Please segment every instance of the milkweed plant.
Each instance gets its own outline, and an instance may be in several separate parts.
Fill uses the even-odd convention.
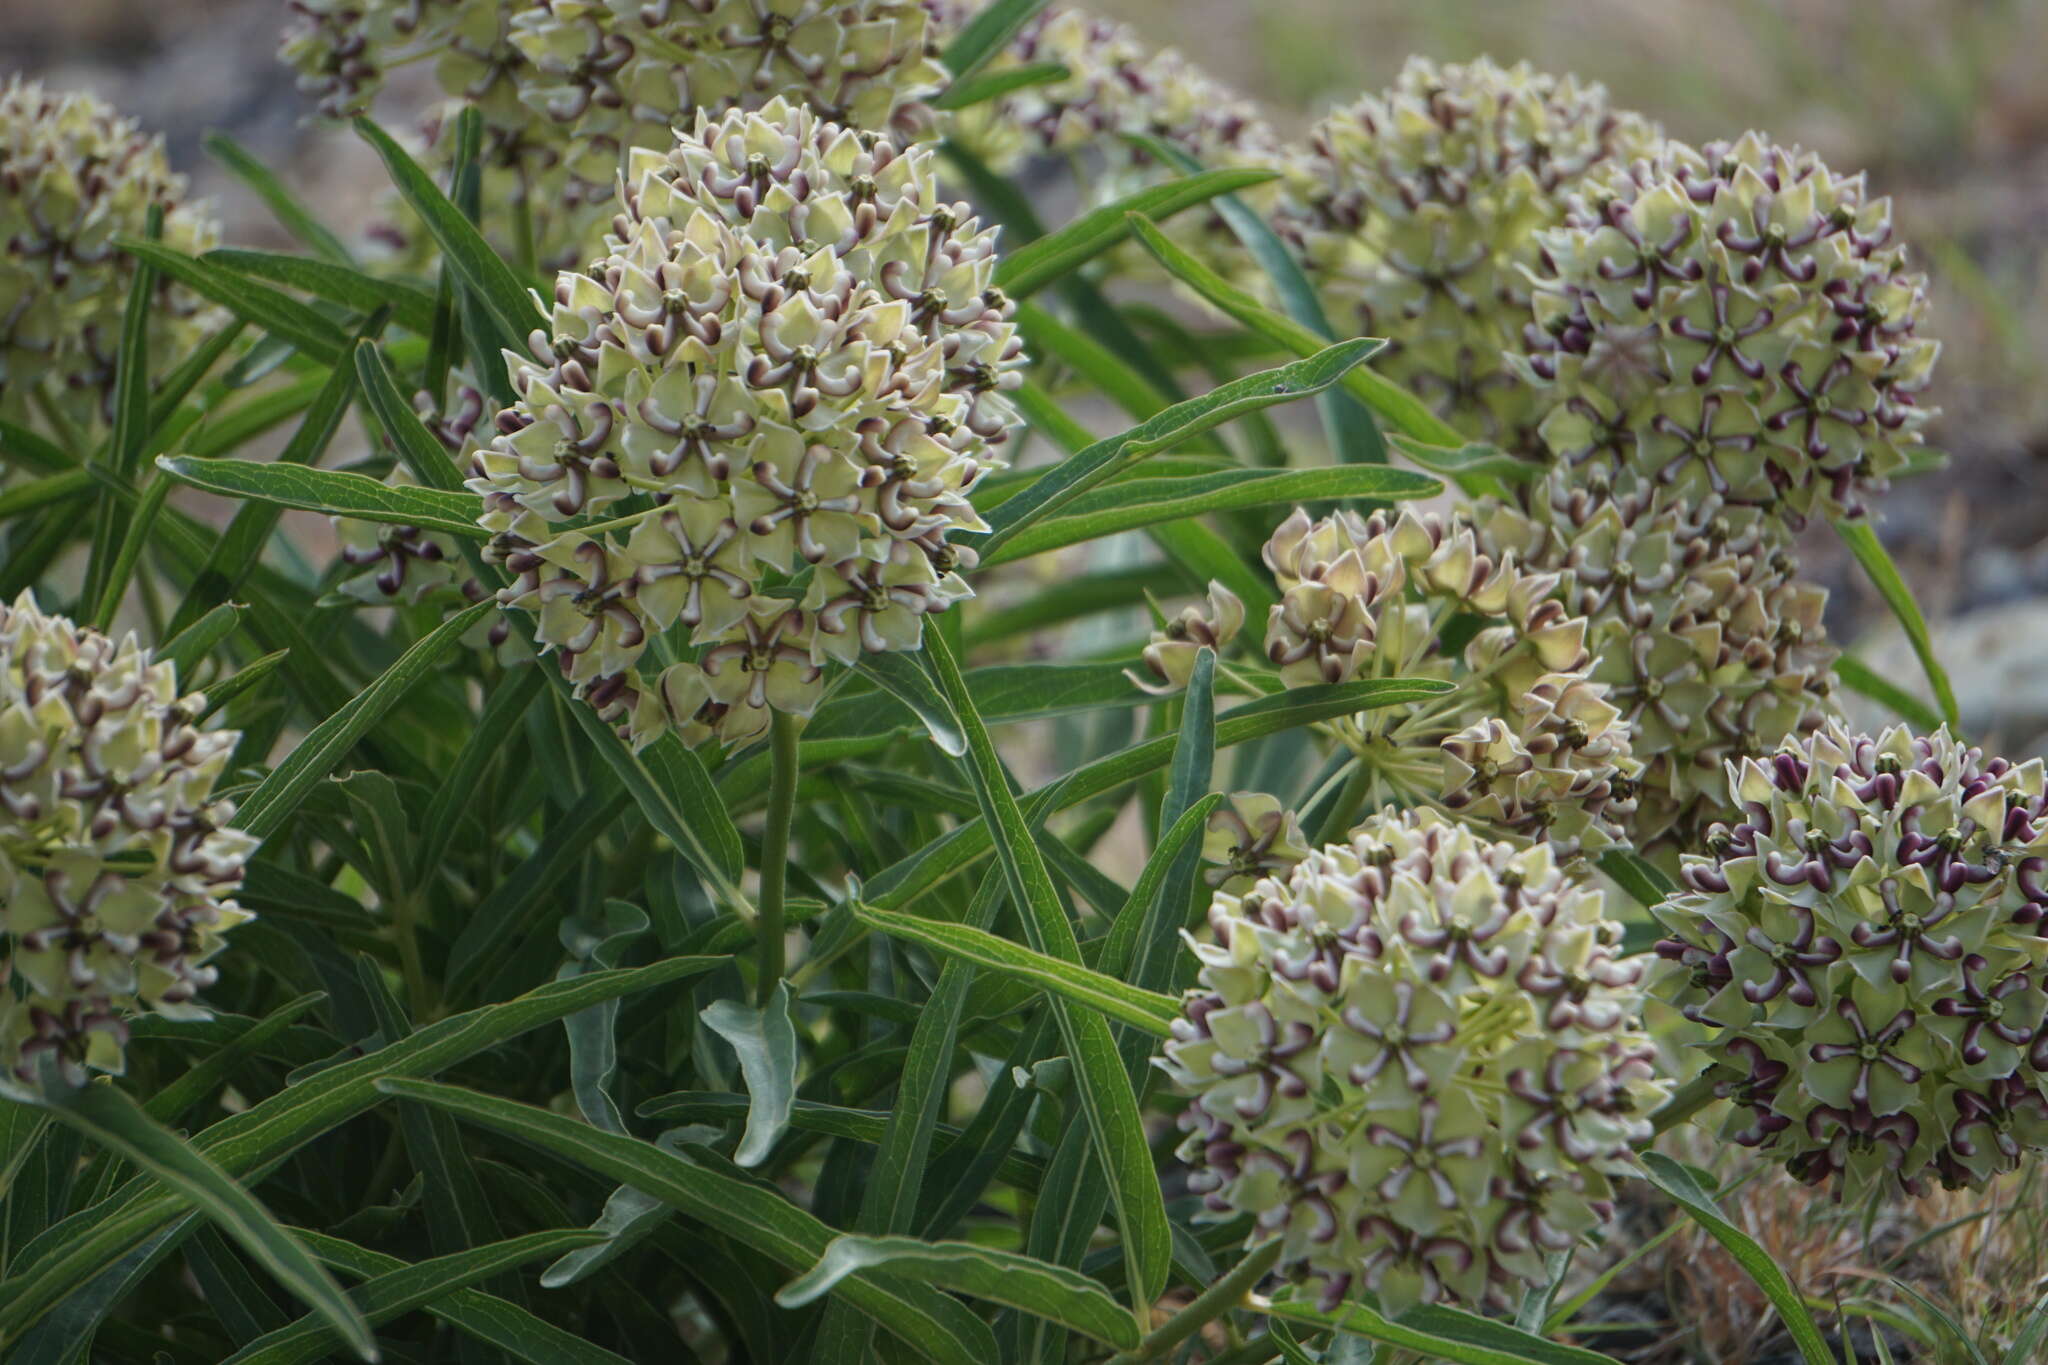
[[[93,94],[15,77],[0,91],[0,1346],[8,1360],[710,1362],[1598,1361],[1572,1295],[1621,1255],[1623,1203],[1675,1202],[1749,1266],[1811,1363],[1825,1310],[1722,1215],[1691,1129],[1850,1203],[1985,1185],[2048,1148],[2048,806],[2041,763],[1990,755],[1920,705],[1866,733],[1798,535],[1831,522],[1894,600],[1909,600],[1875,539],[1890,487],[1934,467],[1927,288],[1877,186],[1757,131],[1692,147],[1573,75],[1420,60],[1294,137],[1181,55],[1076,7],[998,0],[288,0],[280,49],[323,136],[367,141],[389,173],[370,238],[345,240],[226,138],[209,148],[273,208],[296,250],[230,246],[153,137]],[[394,70],[429,69],[432,103],[405,108]]]

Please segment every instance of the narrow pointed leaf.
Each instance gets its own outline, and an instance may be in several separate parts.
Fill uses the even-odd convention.
[[[1253,1304],[1262,1313],[1302,1326],[1347,1333],[1426,1358],[1463,1365],[1613,1365],[1612,1358],[1578,1347],[1558,1344],[1507,1323],[1440,1306],[1421,1306],[1391,1320],[1364,1303],[1347,1303],[1327,1313],[1308,1303],[1280,1299]]]
[[[261,198],[277,220],[296,239],[327,261],[343,266],[352,265],[351,255],[341,241],[295,198],[260,160],[228,135],[210,132],[202,141],[204,149]]]
[[[925,1242],[911,1237],[864,1237],[848,1235],[834,1239],[815,1267],[777,1292],[776,1301],[786,1307],[801,1307],[824,1295],[845,1276],[864,1269],[881,1268],[950,1291],[1016,1308],[1120,1348],[1134,1348],[1140,1339],[1135,1319],[1095,1280],[1076,1271],[1014,1253],[967,1242]]]
[[[1960,729],[1959,707],[1947,674],[1935,654],[1925,618],[1906,583],[1868,521],[1850,521],[1838,519],[1833,522],[1834,528],[1899,622],[1932,687],[1941,715],[1952,730]]]
[[[393,486],[364,474],[278,462],[264,463],[232,458],[202,459],[190,456],[161,456],[157,466],[181,482],[223,496],[264,501],[286,507],[389,524],[414,526],[471,540],[488,539],[488,534],[474,519],[481,505],[476,495],[415,486]]]
[[[366,274],[352,267],[306,257],[239,248],[215,248],[196,259],[245,276],[305,292],[366,314],[389,306],[397,320],[409,330],[424,334],[432,327],[433,295],[415,286]]]
[[[796,1084],[797,1044],[791,1017],[787,981],[779,982],[769,1000],[758,1008],[732,1000],[717,1000],[699,1014],[705,1025],[726,1041],[737,1054],[750,1101],[747,1123],[734,1159],[742,1168],[757,1165],[766,1159],[788,1122]]]
[[[1004,256],[996,274],[996,284],[1013,297],[1024,298],[1041,287],[1073,271],[1131,235],[1130,215],[1136,214],[1158,221],[1223,194],[1276,179],[1278,172],[1264,169],[1239,168],[1204,172],[1145,188],[1087,213],[1063,227]]]
[[[687,1216],[795,1271],[808,1270],[823,1254],[835,1235],[827,1225],[763,1186],[633,1138],[604,1133],[578,1121],[534,1107],[441,1084],[396,1080],[384,1083],[388,1093],[435,1105],[459,1118],[553,1151],[598,1173],[668,1202]],[[995,1358],[994,1343],[985,1326],[955,1302],[934,1290],[863,1271],[846,1277],[834,1290],[922,1355],[940,1365],[986,1365]]]
[[[941,59],[958,81],[973,74],[1004,49],[1028,21],[1047,5],[1048,0],[996,0],[975,14],[946,47]]]
[[[348,338],[335,322],[298,300],[266,284],[145,239],[117,235],[116,246],[279,339],[324,364],[339,360]]]

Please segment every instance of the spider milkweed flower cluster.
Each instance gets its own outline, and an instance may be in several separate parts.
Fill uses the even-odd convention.
[[[538,638],[604,716],[641,744],[674,725],[689,742],[757,736],[774,710],[806,714],[820,697],[825,662],[917,646],[925,617],[968,593],[958,573],[972,555],[947,543],[951,531],[984,529],[968,498],[998,456],[1013,416],[1005,394],[1023,362],[1006,299],[992,284],[994,231],[939,194],[928,153],[776,101],[759,112],[700,118],[667,152],[637,150],[604,256],[557,279],[551,330],[534,332],[531,357],[511,357],[518,402],[497,416],[498,435],[475,455],[470,486],[481,495],[493,553],[516,577],[504,600],[536,613]],[[639,666],[650,649],[666,666],[651,680]]]
[[[1835,175],[1817,156],[1752,135],[1698,149],[1670,140],[1650,154],[1590,175],[1570,199],[1563,226],[1537,234],[1542,252],[1521,371],[1546,403],[1540,432],[1549,458],[1580,468],[1635,471],[1686,498],[1714,497],[1763,509],[1794,531],[1812,514],[1855,514],[1909,462],[1929,413],[1916,401],[1930,377],[1939,346],[1916,332],[1925,304],[1925,279],[1907,268],[1887,199],[1869,197],[1863,176]]]
[[[427,139],[444,152],[450,112],[465,105],[479,109],[486,131],[485,165],[500,181],[495,190],[532,213],[541,260],[580,251],[612,200],[616,180],[632,148],[666,146],[672,126],[696,113],[762,107],[775,98],[807,106],[833,120],[905,137],[928,131],[933,116],[924,102],[947,82],[933,54],[928,13],[911,0],[291,0],[294,19],[281,50],[324,115],[338,118],[366,109],[397,65],[429,58],[448,103],[426,122]]]
[[[1629,729],[1634,756],[1642,765],[1626,832],[1640,848],[1689,849],[1729,807],[1726,766],[1731,759],[1773,752],[1785,738],[1812,729],[1832,708],[1834,650],[1821,623],[1826,590],[1808,581],[1766,512],[1712,495],[1683,499],[1628,471],[1615,476],[1559,469],[1520,488],[1512,498],[1480,500],[1471,511],[1486,551],[1556,576],[1565,609],[1586,620],[1591,678],[1604,686]]]
[[[1872,738],[1834,723],[1769,755],[1731,765],[1730,781],[1745,818],[1716,828],[1682,871],[1687,891],[1654,909],[1671,936],[1656,946],[1665,963],[1657,989],[1711,1031],[1704,1045],[1727,1079],[1720,1089],[1733,1104],[1724,1135],[1784,1161],[1793,1174],[1810,1183],[1978,1186],[2048,1146],[2048,1034],[2042,1027],[2048,969],[2048,808],[2040,759],[2016,765],[1960,744],[1944,730],[1922,737],[1896,726]]]
[[[151,208],[163,210],[162,242],[190,254],[214,246],[219,230],[208,205],[187,199],[185,179],[169,170],[160,137],[151,136],[91,94],[52,90],[14,75],[0,85],[0,414],[27,421],[33,392],[39,391],[70,421],[91,423],[109,418],[125,305],[136,272],[135,260],[113,244],[119,234],[144,235]],[[166,280],[151,298],[147,338],[151,356],[182,358],[217,320],[220,313]]]
[[[131,636],[119,641],[41,611],[28,593],[0,608],[0,926],[9,955],[0,964],[0,1068],[32,1081],[47,1061],[74,1085],[91,1069],[119,1071],[129,1015],[145,1009],[179,1019],[206,1016],[196,998],[217,976],[210,964],[229,930],[250,917],[232,899],[256,840],[227,826],[233,809],[212,794],[239,735],[197,728],[205,697],[178,694],[173,664],[153,659]]]
[[[1521,1285],[1546,1283],[1545,1256],[1584,1242],[1611,1213],[1611,1176],[1621,1173],[1666,1092],[1640,1021],[1642,964],[1619,957],[1620,927],[1601,916],[1601,893],[1563,874],[1548,847],[1489,842],[1434,810],[1385,811],[1280,875],[1214,898],[1207,918],[1214,942],[1189,939],[1201,972],[1165,1049],[1164,1070],[1193,1099],[1181,1120],[1191,1185],[1216,1217],[1253,1216],[1253,1240],[1282,1239],[1280,1273],[1317,1282],[1326,1307],[1368,1289],[1391,1314],[1416,1301],[1507,1302]]]
[[[1314,127],[1306,149],[1286,163],[1291,183],[1277,225],[1295,245],[1331,319],[1346,331],[1390,339],[1375,365],[1432,401],[1442,417],[1471,436],[1520,448],[1542,413],[1539,400],[1508,366],[1531,312],[1530,271],[1540,258],[1537,231],[1562,222],[1570,193],[1596,171],[1652,150],[1661,136],[1653,123],[1611,105],[1602,86],[1538,72],[1524,63],[1504,68],[1486,59],[1444,66],[1418,57],[1406,62],[1392,87],[1332,113]]]

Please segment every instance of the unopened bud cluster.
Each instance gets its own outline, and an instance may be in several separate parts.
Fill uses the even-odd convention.
[[[162,242],[187,254],[210,248],[218,234],[208,205],[187,200],[185,179],[170,172],[159,137],[147,135],[97,98],[81,92],[59,93],[15,75],[0,85],[0,415],[27,422],[37,390],[70,420],[87,424],[109,419],[125,306],[136,272],[135,260],[113,243],[118,235],[144,236],[151,207],[163,209]],[[162,369],[182,361],[219,315],[183,290],[164,280],[150,300],[147,329],[149,354]]]
[[[1673,936],[1657,945],[1666,963],[1658,989],[1711,1031],[1705,1046],[1727,1078],[1721,1092],[1734,1103],[1723,1135],[1782,1160],[1800,1179],[1863,1188],[1879,1181],[1917,1192],[1930,1183],[1976,1187],[2048,1145],[2048,1034],[2042,1027],[2048,966],[2048,811],[2040,759],[2017,765],[1961,745],[1944,730],[1920,738],[1897,726],[1873,738],[1833,724],[1766,757],[1732,765],[1729,780],[1745,817],[1709,833],[1706,854],[1685,860],[1685,891],[1654,909]]]
[[[0,944],[0,1069],[33,1081],[49,1064],[74,1085],[92,1069],[119,1071],[129,1016],[144,1009],[179,1018],[205,1017],[195,997],[217,977],[210,963],[228,930],[249,917],[232,900],[255,839],[225,826],[233,810],[212,795],[238,734],[197,729],[204,696],[178,696],[173,665],[153,659],[131,636],[120,641],[41,612],[27,593],[0,610]]]
[[[1161,1064],[1192,1101],[1181,1120],[1191,1185],[1217,1218],[1252,1215],[1254,1241],[1282,1239],[1281,1273],[1317,1283],[1326,1307],[1368,1290],[1391,1316],[1414,1302],[1515,1303],[1523,1286],[1547,1283],[1546,1256],[1585,1243],[1611,1215],[1611,1175],[1623,1173],[1665,1091],[1640,1022],[1642,964],[1619,958],[1620,926],[1601,918],[1601,893],[1562,874],[1549,848],[1488,842],[1435,811],[1388,811],[1280,875],[1214,898],[1207,918],[1213,941],[1189,940],[1202,966]]]
[[[1590,669],[1585,619],[1567,613],[1557,574],[1523,572],[1511,551],[1497,559],[1484,552],[1469,520],[1403,511],[1396,516],[1342,512],[1313,521],[1299,508],[1276,529],[1262,551],[1281,594],[1267,620],[1262,652],[1283,685],[1302,687],[1381,677],[1437,677],[1454,683],[1453,691],[1406,711],[1366,712],[1347,724],[1346,741],[1370,775],[1373,801],[1429,802],[1500,832],[1554,841],[1565,851],[1611,843],[1632,809],[1638,771],[1626,722]],[[1156,637],[1143,656],[1159,692],[1183,687],[1195,644],[1227,645],[1243,610],[1226,591],[1213,585],[1208,615],[1191,608]],[[1444,624],[1455,614],[1481,623],[1461,652],[1446,652],[1439,641]]]
[[[581,0],[290,0],[294,16],[282,52],[324,114],[339,117],[365,110],[395,66],[428,59],[450,103],[427,123],[437,154],[448,153],[447,115],[464,105],[479,109],[486,129],[486,166],[510,179],[508,194],[528,206],[544,261],[574,247],[605,214],[630,148],[667,146],[671,128],[699,113],[761,107],[774,98],[804,105],[836,121],[900,136],[924,131],[932,116],[923,102],[946,84],[946,73],[934,56],[927,12],[913,0]]]
[[[995,232],[940,196],[927,149],[845,127],[776,100],[759,112],[703,118],[666,153],[637,150],[604,255],[557,280],[551,329],[533,333],[531,357],[511,359],[518,403],[498,416],[498,435],[475,455],[470,487],[483,494],[493,553],[516,577],[504,600],[536,613],[538,635],[583,696],[639,744],[676,725],[688,741],[749,739],[767,726],[770,709],[806,714],[820,697],[826,662],[918,645],[925,617],[968,593],[957,572],[972,556],[948,544],[950,531],[984,528],[969,499],[1014,420],[1005,395],[1023,362],[1006,299],[992,284]],[[640,668],[649,650],[663,666],[656,681]]]
[[[1562,222],[1569,193],[1593,170],[1651,151],[1660,136],[1654,124],[1611,105],[1603,86],[1534,71],[1525,63],[1504,69],[1486,58],[1446,66],[1416,57],[1404,66],[1392,87],[1333,113],[1315,126],[1305,153],[1293,159],[1280,230],[1295,243],[1327,312],[1342,334],[1383,337],[1391,346],[1373,363],[1429,400],[1444,418],[1469,436],[1519,448],[1529,441],[1541,412],[1538,399],[1510,372],[1506,358],[1531,316],[1529,271],[1539,259],[1537,232]]]
[[[1812,154],[1752,135],[1698,149],[1668,141],[1653,154],[1588,177],[1572,198],[1563,226],[1538,234],[1542,257],[1521,371],[1544,397],[1542,438],[1550,458],[1580,468],[1634,471],[1689,498],[1713,497],[1762,508],[1795,530],[1810,515],[1855,514],[1910,460],[1929,412],[1916,401],[1929,379],[1939,346],[1916,333],[1925,304],[1925,278],[1908,270],[1887,199],[1868,197],[1863,175],[1838,176]]]

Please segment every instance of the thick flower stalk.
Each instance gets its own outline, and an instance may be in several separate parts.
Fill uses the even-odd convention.
[[[584,695],[638,744],[674,724],[693,744],[715,733],[729,744],[759,735],[773,710],[806,714],[819,700],[827,662],[918,646],[925,616],[968,594],[958,572],[972,557],[947,543],[950,531],[983,529],[969,496],[997,457],[1014,416],[1005,395],[1023,363],[1006,299],[992,284],[996,233],[939,194],[927,149],[841,126],[776,100],[759,112],[704,117],[667,152],[637,150],[605,253],[588,269],[558,276],[551,329],[533,333],[531,357],[511,357],[517,404],[497,416],[498,435],[475,455],[470,486],[483,496],[492,552],[516,577],[504,600],[536,613],[538,638]],[[663,667],[658,682],[640,668],[648,652]]]
[[[1776,526],[1764,512],[1711,495],[1690,499],[1627,470],[1616,475],[1560,470],[1518,489],[1514,501],[1484,500],[1469,511],[1488,554],[1511,557],[1526,571],[1556,574],[1558,601],[1588,624],[1589,673],[1630,726],[1634,756],[1642,765],[1626,830],[1640,849],[1691,849],[1732,804],[1725,776],[1728,760],[1773,752],[1786,737],[1811,729],[1832,712],[1834,650],[1821,624],[1826,590],[1805,580]]]
[[[82,92],[59,93],[16,76],[0,85],[0,415],[27,422],[39,403],[68,423],[91,424],[109,419],[124,309],[136,271],[135,260],[113,244],[119,234],[144,235],[151,208],[163,210],[162,242],[189,254],[214,246],[219,231],[208,204],[186,199],[186,181],[168,168],[160,137],[147,135],[100,100]],[[166,280],[153,295],[148,322],[149,354],[167,366],[184,357],[221,315]]]
[[[1585,618],[1570,615],[1558,596],[1557,574],[1523,572],[1511,553],[1496,559],[1482,552],[1470,522],[1407,511],[1363,517],[1344,512],[1313,522],[1299,509],[1276,530],[1263,551],[1282,596],[1269,615],[1263,652],[1283,684],[1302,687],[1377,677],[1430,677],[1451,681],[1454,690],[1409,710],[1376,710],[1334,723],[1328,730],[1353,753],[1363,803],[1433,804],[1504,833],[1552,841],[1565,853],[1615,842],[1632,804],[1638,769],[1627,723],[1590,672]],[[1455,617],[1477,625],[1461,650],[1444,649],[1442,631]]]
[[[1916,332],[1925,303],[1925,278],[1907,269],[1905,248],[1894,239],[1889,200],[1868,197],[1863,176],[1836,176],[1815,155],[1752,135],[1697,150],[1671,141],[1652,156],[1590,176],[1573,198],[1564,226],[1540,234],[1542,255],[1521,372],[1543,390],[1542,439],[1549,458],[1580,468],[1633,469],[1684,496],[1764,508],[1795,530],[1810,515],[1854,514],[1914,457],[1929,412],[1917,402],[1930,377],[1939,346]]]
[[[0,608],[0,924],[8,956],[0,964],[0,1069],[33,1081],[46,1064],[75,1085],[91,1070],[120,1071],[128,1017],[145,1009],[176,1018],[206,1017],[196,998],[217,976],[210,963],[228,930],[250,917],[232,899],[255,839],[226,826],[233,809],[212,793],[239,735],[196,728],[205,697],[178,694],[173,665],[153,659],[131,636],[120,641],[41,612],[28,593]]]
[[[1881,1182],[1920,1192],[1931,1182],[1975,1188],[2048,1145],[2048,1033],[2041,1028],[2048,970],[2048,810],[2040,760],[2016,765],[1961,745],[1943,730],[1921,738],[1897,726],[1873,738],[1833,724],[1768,756],[1731,765],[1730,780],[1745,816],[1710,833],[1707,854],[1686,859],[1683,892],[1654,909],[1673,937],[1659,943],[1660,991],[1711,1032],[1703,1046],[1725,1080],[1719,1091],[1733,1103],[1723,1135],[1783,1161],[1801,1180],[1857,1190]]]
[[[1281,1273],[1318,1282],[1325,1307],[1368,1290],[1391,1315],[1416,1302],[1515,1303],[1523,1286],[1546,1284],[1545,1256],[1589,1241],[1611,1214],[1611,1187],[1668,1089],[1654,1070],[1655,1049],[1640,1025],[1642,963],[1619,958],[1620,926],[1601,918],[1602,894],[1562,873],[1548,847],[1489,842],[1434,811],[1385,811],[1281,875],[1214,898],[1207,918],[1214,942],[1189,941],[1202,966],[1161,1064],[1192,1101],[1181,1120],[1191,1185],[1215,1217],[1253,1216],[1252,1241],[1282,1240]]]
[[[1568,194],[1592,171],[1650,152],[1661,138],[1655,124],[1612,106],[1602,86],[1533,71],[1526,63],[1504,69],[1487,59],[1443,66],[1418,57],[1407,62],[1392,87],[1331,114],[1314,128],[1306,152],[1289,163],[1290,185],[1279,228],[1295,245],[1332,321],[1342,333],[1385,337],[1391,344],[1374,364],[1427,398],[1445,419],[1470,436],[1518,448],[1529,444],[1542,409],[1506,361],[1530,315],[1529,271],[1540,257],[1536,231],[1562,223]]]
[[[476,106],[487,130],[486,163],[517,211],[532,219],[540,259],[552,261],[577,248],[606,214],[630,148],[668,146],[672,127],[697,112],[757,109],[778,97],[834,120],[900,137],[928,130],[932,115],[924,102],[947,82],[934,54],[927,13],[915,0],[290,0],[294,18],[281,51],[325,116],[340,117],[366,109],[396,65],[429,59],[448,101],[425,126],[436,156],[450,150],[444,133],[456,108]]]

